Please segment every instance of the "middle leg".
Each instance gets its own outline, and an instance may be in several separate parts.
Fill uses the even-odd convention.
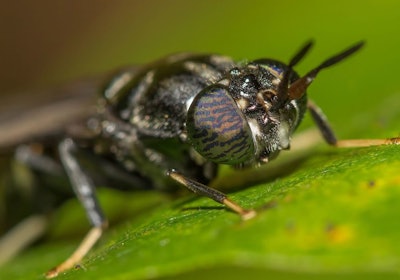
[[[365,147],[383,145],[396,145],[400,144],[400,137],[391,138],[375,139],[352,139],[338,140],[335,135],[326,117],[320,108],[316,104],[309,100],[307,106],[310,111],[311,115],[319,129],[323,137],[328,144],[337,147]]]

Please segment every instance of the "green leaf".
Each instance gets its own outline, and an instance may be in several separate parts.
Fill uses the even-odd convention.
[[[258,209],[258,216],[252,220],[244,222],[235,214],[228,211],[205,198],[188,200],[184,198],[168,202],[164,196],[154,193],[139,193],[130,197],[132,204],[140,202],[141,208],[129,210],[139,216],[109,231],[99,246],[85,260],[78,269],[69,271],[58,279],[141,279],[180,274],[205,269],[210,277],[217,271],[228,277],[246,276],[250,270],[255,279],[278,274],[308,278],[311,274],[332,277],[339,274],[350,277],[363,277],[370,272],[380,277],[397,275],[400,265],[400,246],[398,242],[399,225],[397,217],[400,210],[397,202],[400,196],[400,176],[398,172],[400,147],[383,147],[332,151],[325,148],[318,149],[306,158],[300,155],[301,167],[295,160],[296,170],[286,158],[284,164],[276,164],[275,169],[290,167],[290,175],[270,182],[243,189],[231,194],[232,198],[246,207]],[[19,275],[26,279],[42,273],[59,261],[63,260],[73,250],[74,240],[66,244],[58,243],[42,245],[26,253],[2,270],[1,279],[15,279]],[[225,172],[226,180],[251,175],[251,171],[236,173]],[[65,207],[60,217],[64,220],[77,207],[76,202]],[[255,171],[268,173],[269,167],[263,168]],[[113,196],[112,192],[103,193],[102,198]],[[106,202],[108,210],[115,207]],[[142,211],[150,205],[152,209]]]

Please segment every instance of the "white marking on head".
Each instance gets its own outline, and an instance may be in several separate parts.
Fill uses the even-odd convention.
[[[250,118],[252,119],[248,119],[248,124],[252,133],[253,141],[255,148],[255,154],[257,154],[259,149],[257,138],[259,138],[258,139],[262,137],[262,132],[259,125],[258,121],[256,119]]]
[[[186,107],[186,111],[188,111],[195,97],[196,96],[193,96],[191,97],[187,100],[185,105]]]
[[[288,123],[286,122],[281,122],[278,129],[279,144],[282,149],[288,149],[290,146],[290,127]]]
[[[236,102],[239,108],[243,111],[247,109],[249,105],[249,101],[245,98],[241,98],[236,101]]]

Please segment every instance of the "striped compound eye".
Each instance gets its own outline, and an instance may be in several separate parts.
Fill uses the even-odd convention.
[[[187,120],[187,129],[189,140],[195,150],[205,158],[216,163],[233,165],[243,163],[250,160],[254,157],[254,144],[250,128],[245,118],[226,88],[221,85],[212,85],[201,91],[194,99],[189,108]]]

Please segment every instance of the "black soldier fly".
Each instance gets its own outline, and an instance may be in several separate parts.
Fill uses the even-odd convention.
[[[79,263],[99,238],[107,225],[107,221],[96,198],[95,187],[99,182],[110,182],[122,188],[167,190],[182,185],[196,193],[211,198],[237,213],[245,220],[256,216],[256,211],[244,209],[221,192],[206,185],[215,177],[218,164],[226,164],[238,168],[257,166],[273,159],[282,151],[290,148],[291,137],[308,109],[327,144],[337,147],[359,147],[400,143],[400,137],[388,139],[338,140],[322,112],[315,103],[307,99],[306,90],[320,71],[341,61],[356,52],[363,46],[362,42],[355,45],[326,60],[303,76],[299,76],[292,68],[306,55],[312,45],[309,41],[287,64],[271,59],[259,59],[246,63],[239,63],[228,57],[219,55],[176,54],[142,67],[124,69],[113,75],[101,92],[93,112],[87,109],[86,99],[77,107],[79,119],[69,122],[67,117],[60,116],[62,126],[57,130],[46,124],[38,131],[23,130],[0,141],[0,146],[9,146],[19,140],[27,143],[31,142],[27,136],[42,143],[41,152],[37,152],[29,145],[20,146],[17,150],[18,157],[30,167],[44,174],[49,173],[67,177],[76,195],[85,209],[92,228],[74,253],[64,262],[47,273],[47,277],[53,277]]]

